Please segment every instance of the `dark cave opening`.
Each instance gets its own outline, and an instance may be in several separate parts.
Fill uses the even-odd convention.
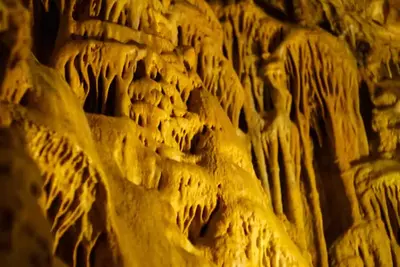
[[[49,1],[49,9],[46,11],[42,1],[34,1],[34,5],[33,7],[34,17],[33,34],[36,38],[33,38],[33,46],[32,50],[37,59],[43,64],[49,64],[51,59],[52,54],[55,47],[58,31],[60,23],[60,15],[59,10],[55,1]]]
[[[372,126],[373,112],[374,106],[371,99],[369,89],[367,83],[364,81],[362,81],[359,90],[360,107],[360,111],[364,126],[367,136],[367,138],[369,141],[374,147],[373,151],[376,151],[378,145],[375,140],[379,140],[378,135],[373,129]]]

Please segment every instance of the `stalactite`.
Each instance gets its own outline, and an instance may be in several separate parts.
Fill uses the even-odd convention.
[[[369,1],[303,0],[297,1],[141,0],[0,0],[0,173],[5,187],[0,200],[0,251],[0,259],[5,265],[86,266],[272,266],[398,266],[400,262],[399,236],[400,224],[398,186],[400,133],[398,129],[400,106],[398,99],[399,62],[398,5],[392,1]],[[39,206],[46,215],[48,228],[32,229]],[[32,171],[37,179],[33,184],[26,172]],[[14,143],[16,136],[21,137],[20,148]]]

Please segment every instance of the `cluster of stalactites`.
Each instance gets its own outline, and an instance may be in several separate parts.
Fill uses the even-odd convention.
[[[223,42],[223,32],[220,24],[215,16],[209,7],[203,7],[203,11],[204,15],[197,11],[181,5],[177,5],[175,10],[181,10],[181,14],[186,14],[186,16],[181,15],[178,20],[178,44],[182,46],[189,46],[193,47],[196,53],[196,71],[203,83],[205,89],[206,89],[219,100],[220,104],[230,119],[233,125],[237,127],[239,123],[239,117],[240,111],[243,105],[243,89],[230,61],[224,55],[222,50]],[[195,22],[199,25],[204,25],[204,27],[192,27]],[[189,18],[189,16],[196,18],[196,22]]]
[[[327,135],[333,153],[334,159],[338,161],[341,168],[346,168],[350,162],[368,154],[368,148],[366,135],[359,109],[359,78],[356,63],[344,44],[328,35],[320,32],[306,31],[302,33],[295,33],[279,48],[277,53],[285,58],[287,72],[290,76],[287,82],[293,97],[293,110],[298,124],[305,119],[305,125],[314,129],[317,133],[319,145],[322,145],[323,131]],[[324,37],[330,38],[331,44],[320,39]],[[324,120],[323,129],[319,123],[320,119]],[[342,141],[344,136],[347,141]]]

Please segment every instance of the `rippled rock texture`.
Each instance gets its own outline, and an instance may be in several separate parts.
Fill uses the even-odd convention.
[[[114,267],[156,266],[400,266],[400,2],[396,0],[343,1],[339,0],[255,0],[251,1],[187,0],[0,0],[0,266]]]

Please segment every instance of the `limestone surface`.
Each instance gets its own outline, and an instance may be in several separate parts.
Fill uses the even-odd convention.
[[[4,0],[0,2],[0,266],[104,267],[169,266],[383,266],[400,266],[400,0],[291,0]]]

